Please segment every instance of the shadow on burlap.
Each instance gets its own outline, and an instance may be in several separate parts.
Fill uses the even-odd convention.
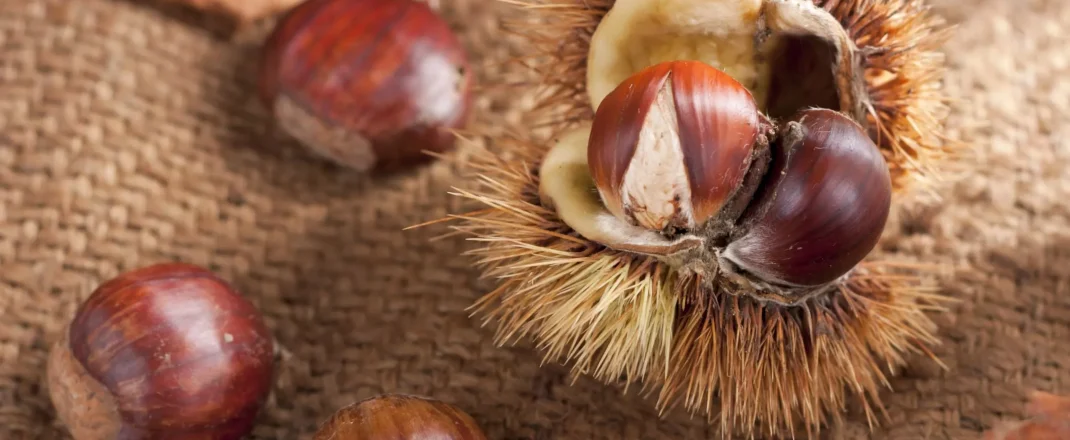
[[[431,241],[443,229],[400,229],[464,208],[445,193],[457,182],[457,166],[443,162],[400,176],[370,179],[323,164],[272,129],[254,96],[256,38],[227,41],[189,21],[137,3],[100,0],[27,0],[0,4],[0,439],[63,439],[42,382],[47,350],[77,306],[99,282],[122,271],[166,259],[205,265],[231,280],[262,309],[285,354],[277,387],[255,435],[266,440],[304,438],[338,407],[383,391],[425,394],[459,405],[471,413],[493,439],[719,438],[700,419],[674,412],[659,420],[651,400],[582,378],[573,385],[564,367],[540,364],[540,356],[527,346],[496,348],[491,333],[465,311],[484,289],[461,254],[468,246],[461,238]],[[883,245],[885,251],[919,261],[956,267],[941,279],[947,293],[962,301],[938,319],[944,344],[936,349],[950,371],[916,357],[883,395],[889,420],[871,434],[858,416],[828,433],[835,438],[972,439],[1001,419],[1022,417],[1028,389],[1070,394],[1070,179],[1062,177],[1070,164],[1070,23],[1070,4],[1063,1],[941,0],[936,4],[960,29],[950,45],[948,86],[959,99],[949,130],[977,147],[965,170],[936,186],[942,200],[920,196],[901,202]],[[526,49],[501,36],[502,7],[489,0],[443,1],[450,20],[463,34],[483,84],[511,77],[498,63]],[[497,128],[519,123],[525,99],[517,90],[486,88],[478,99],[479,119]]]

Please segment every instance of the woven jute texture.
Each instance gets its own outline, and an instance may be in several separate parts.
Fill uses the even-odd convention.
[[[77,306],[98,283],[123,271],[160,261],[177,260],[206,266],[231,281],[263,311],[283,351],[277,386],[254,435],[262,439],[304,439],[337,408],[380,392],[424,393],[468,410],[493,439],[679,439],[720,438],[699,419],[674,411],[659,418],[650,399],[581,377],[573,383],[565,367],[540,364],[541,355],[530,346],[495,347],[491,331],[465,309],[488,288],[460,254],[471,246],[461,237],[432,241],[444,228],[401,229],[466,208],[448,194],[468,153],[399,176],[362,177],[319,161],[273,128],[254,96],[255,61],[260,34],[225,38],[189,11],[139,2],[99,0],[5,0],[0,3],[0,439],[63,439],[43,382],[47,350]],[[937,318],[944,343],[935,350],[948,368],[914,357],[882,396],[889,418],[872,433],[857,415],[826,433],[832,438],[919,439],[972,439],[1000,420],[1021,417],[1029,389],[1070,394],[1070,177],[1070,3],[1063,0],[939,0],[934,6],[959,28],[947,48],[951,66],[946,85],[957,99],[948,132],[975,146],[974,152],[928,194],[901,201],[882,246],[887,251],[914,260],[951,267],[937,278],[945,293],[961,301]],[[478,122],[503,131],[522,123],[525,90],[494,86],[522,73],[503,62],[526,48],[502,34],[502,18],[518,11],[492,0],[443,0],[443,13],[463,36],[479,77]]]

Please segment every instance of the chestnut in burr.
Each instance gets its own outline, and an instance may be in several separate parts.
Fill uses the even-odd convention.
[[[702,227],[739,195],[752,164],[760,164],[771,136],[771,124],[759,111],[750,93],[739,83],[724,73],[701,62],[676,61],[655,65],[629,78],[605,98],[594,118],[587,154],[591,174],[608,209],[619,217],[648,229],[664,232]]]
[[[223,280],[207,270],[190,264],[156,264],[127,272],[100,285],[79,308],[50,354],[47,374],[50,394],[58,416],[76,440],[150,439],[157,440],[202,438],[239,439],[251,432],[256,417],[271,389],[274,365],[273,340],[257,309]]]
[[[745,86],[714,67],[695,61],[670,61],[645,68],[623,82],[603,99],[590,126],[562,137],[542,162],[541,196],[568,225],[587,238],[619,250],[654,256],[714,282],[720,278],[772,301],[792,303],[822,291],[856,267],[876,246],[890,211],[892,187],[888,167],[876,145],[853,119],[834,110],[804,109],[777,125],[762,113]],[[588,181],[597,188],[597,195],[590,194]]]
[[[507,346],[522,338],[538,346],[547,363],[564,364],[571,372],[609,384],[657,389],[659,412],[679,410],[707,420],[722,437],[796,438],[819,435],[842,420],[845,406],[864,416],[872,429],[880,425],[883,391],[911,352],[936,358],[937,327],[929,312],[943,309],[945,300],[927,264],[902,264],[894,256],[869,250],[885,219],[884,177],[890,174],[893,197],[940,179],[940,163],[968,144],[943,128],[951,100],[942,82],[947,58],[940,47],[954,32],[927,0],[528,0],[515,2],[526,17],[510,26],[524,45],[534,84],[545,86],[524,116],[526,129],[509,136],[475,126],[495,147],[474,153],[455,195],[477,206],[439,218],[481,245],[470,252],[482,275],[495,281],[471,308],[497,330],[495,343]],[[835,111],[838,121],[820,124],[842,134],[821,140],[823,128],[809,131],[802,143],[788,142],[792,118],[815,107]],[[856,170],[836,169],[827,178],[807,174],[807,161],[817,166],[825,161],[860,167]],[[871,141],[852,140],[850,121],[859,125]],[[752,125],[759,112],[772,122],[770,132]],[[884,157],[883,169],[874,169],[875,153]],[[772,166],[791,174],[774,179]],[[828,142],[831,151],[807,147]]]
[[[877,244],[889,215],[891,200],[891,182],[887,166],[878,149],[857,123],[835,111],[823,109],[802,110],[783,124],[767,177],[743,217],[742,231],[725,249],[721,256],[753,275],[774,283],[802,286],[819,286],[836,280],[862,261]]]

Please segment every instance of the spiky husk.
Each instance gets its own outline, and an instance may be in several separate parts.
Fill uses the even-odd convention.
[[[586,374],[606,383],[638,384],[648,393],[657,393],[660,411],[679,405],[724,427],[724,433],[752,437],[817,433],[826,423],[839,418],[846,407],[860,408],[872,427],[878,423],[880,387],[887,385],[885,373],[903,364],[905,355],[916,352],[931,357],[935,325],[924,312],[941,308],[942,298],[914,277],[910,267],[867,260],[838,291],[797,308],[763,304],[728,291],[712,291],[652,259],[619,252],[581,238],[539,203],[537,168],[546,148],[541,142],[512,137],[494,139],[495,154],[482,149],[470,162],[475,188],[454,192],[487,208],[454,217],[454,228],[481,243],[471,251],[487,277],[498,285],[472,308],[487,321],[497,321],[497,344],[508,344],[524,337],[533,339],[548,361],[569,364],[576,375]]]
[[[842,24],[861,51],[871,107],[867,118],[871,135],[880,147],[890,167],[894,189],[899,193],[919,183],[927,186],[939,177],[938,164],[959,150],[960,143],[943,135],[943,122],[948,112],[948,99],[941,84],[946,59],[939,49],[949,35],[950,27],[921,0],[812,0],[816,4],[831,12]],[[561,133],[580,121],[590,120],[593,113],[586,95],[586,68],[588,43],[599,22],[616,0],[498,0],[527,9],[528,14],[523,20],[509,23],[508,29],[530,42],[530,53],[522,62],[536,71],[539,81],[533,85],[542,89],[543,98],[533,117],[556,133]]]
[[[473,185],[454,194],[484,205],[484,209],[450,217],[456,229],[480,243],[470,253],[497,287],[478,301],[472,311],[497,325],[498,344],[531,338],[549,361],[569,364],[574,373],[629,387],[635,384],[655,397],[662,412],[678,406],[720,425],[725,435],[738,434],[748,438],[815,434],[850,408],[860,411],[872,427],[879,423],[881,388],[887,385],[886,375],[902,365],[912,352],[931,357],[935,326],[925,312],[940,309],[944,299],[923,285],[914,267],[867,259],[839,289],[796,308],[765,304],[731,292],[700,287],[710,285],[676,272],[655,260],[612,250],[578,235],[538,201],[538,165],[552,142],[549,138],[593,117],[585,92],[586,43],[613,0],[499,0],[529,9],[526,20],[508,25],[530,43],[531,56],[522,61],[535,72],[542,95],[526,120],[539,119],[526,134],[491,139],[493,153],[482,149],[469,159]],[[935,51],[942,40],[941,22],[917,0],[814,0],[838,17],[865,52],[874,134],[891,166],[897,190],[927,177],[930,163],[952,149],[939,132],[946,105],[938,82],[944,59]]]

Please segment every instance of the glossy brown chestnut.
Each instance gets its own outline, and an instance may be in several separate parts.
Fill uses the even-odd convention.
[[[781,298],[791,298],[827,285],[847,273],[873,250],[884,228],[891,205],[891,177],[882,154],[861,126],[845,115],[832,110],[806,109],[775,127],[759,110],[748,91],[736,80],[709,65],[692,61],[673,61],[653,65],[628,78],[602,100],[591,125],[587,146],[587,166],[607,211],[619,221],[601,218],[587,205],[568,202],[587,197],[582,191],[548,182],[542,185],[543,198],[554,203],[561,218],[586,236],[616,249],[666,257],[681,267],[703,274],[722,274],[753,289],[774,289]],[[562,161],[567,145],[547,155],[551,169],[542,170],[558,180],[570,181],[551,160]]]
[[[337,412],[323,424],[313,440],[486,440],[484,433],[470,416],[455,406],[439,401],[422,397],[393,394],[388,394],[371,398],[346,407]]]
[[[58,415],[76,440],[96,440],[241,439],[252,430],[254,420],[271,389],[273,370],[273,340],[254,305],[242,298],[228,283],[203,268],[185,264],[158,264],[127,272],[100,285],[80,307],[62,337],[51,350],[47,371],[50,394]]]
[[[743,217],[742,233],[726,247],[723,256],[745,270],[769,282],[806,286],[820,285],[834,281],[859,263],[876,245],[886,224],[891,204],[891,180],[887,165],[877,147],[860,125],[838,112],[821,109],[803,110],[781,126],[779,139],[773,149],[773,158],[767,177]]]
[[[292,10],[281,19],[265,44],[260,70],[260,94],[281,128],[316,153],[337,163],[361,171],[381,171],[394,170],[426,161],[433,157],[426,152],[445,153],[456,146],[453,131],[467,124],[470,104],[470,77],[466,52],[447,23],[424,3],[412,0],[308,0]]]
[[[769,123],[760,113],[749,91],[725,73],[704,63],[693,61],[671,61],[651,66],[630,77],[607,95],[598,108],[592,124],[588,153],[590,172],[609,211],[633,224],[652,230],[693,229],[703,225],[716,215],[740,193],[748,172],[760,174],[763,163],[755,159],[766,153]],[[760,165],[753,171],[752,164]]]

